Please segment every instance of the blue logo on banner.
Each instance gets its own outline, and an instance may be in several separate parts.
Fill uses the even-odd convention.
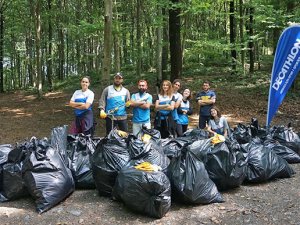
[[[269,126],[278,109],[286,95],[294,80],[298,74],[300,69],[300,25],[295,25],[285,29],[281,35],[278,42],[273,65],[271,79],[269,94],[267,120],[265,125]]]

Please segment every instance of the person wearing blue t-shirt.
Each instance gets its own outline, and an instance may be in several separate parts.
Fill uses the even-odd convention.
[[[72,126],[71,125],[70,133],[75,134],[83,133],[87,135],[89,134],[93,135],[94,127],[94,121],[92,109],[92,104],[94,100],[94,94],[89,88],[90,83],[90,79],[87,75],[81,79],[81,90],[76,90],[72,96],[70,101],[68,105],[74,108],[75,117],[76,115],[75,120]]]
[[[179,137],[184,135],[182,134],[187,131],[189,120],[188,116],[192,114],[192,106],[189,100],[191,99],[191,92],[189,88],[184,89],[182,96],[183,94],[182,100],[180,105],[177,109],[178,116],[177,125],[177,133]]]
[[[216,95],[214,91],[210,90],[210,84],[208,81],[204,81],[202,87],[203,90],[196,95],[196,99],[199,106],[200,106],[199,119],[199,127],[200,129],[204,129],[207,125],[209,121],[210,117],[210,111],[212,107],[216,101]]]
[[[99,101],[100,118],[106,119],[106,134],[108,135],[113,128],[116,127],[120,130],[127,132],[128,128],[127,119],[127,114],[126,109],[128,105],[127,104],[130,99],[130,92],[126,88],[122,86],[123,80],[123,74],[119,72],[114,75],[114,84],[109,86],[104,89],[100,98]]]
[[[146,92],[148,88],[148,85],[146,80],[139,80],[138,83],[138,90],[140,90],[136,93],[132,94],[130,102],[130,106],[134,107],[133,108],[133,118],[132,116],[133,125],[132,123],[133,134],[136,135],[139,133],[143,126],[144,126],[149,129],[151,128],[150,115],[150,109],[152,102],[152,95]]]

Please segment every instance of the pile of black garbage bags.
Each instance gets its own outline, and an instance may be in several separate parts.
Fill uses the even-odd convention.
[[[29,140],[15,145],[0,145],[0,202],[17,199],[30,194],[35,199],[37,210],[41,214],[65,199],[77,188],[89,189],[96,188],[101,196],[107,196],[121,202],[134,211],[156,218],[161,218],[168,212],[171,206],[171,201],[179,201],[186,204],[202,204],[219,203],[224,201],[220,192],[238,187],[245,183],[259,183],[280,178],[289,178],[295,173],[289,163],[300,163],[300,137],[288,126],[259,127],[257,120],[253,119],[249,125],[238,124],[226,140],[214,143],[205,130],[195,129],[187,131],[183,137],[161,139],[159,131],[152,129],[144,129],[136,136],[113,129],[109,135],[103,138],[94,138],[83,135],[68,135],[66,126],[54,128],[49,139],[45,138],[40,140],[34,137]],[[146,162],[152,165],[157,169],[150,171],[141,169],[137,166]]]

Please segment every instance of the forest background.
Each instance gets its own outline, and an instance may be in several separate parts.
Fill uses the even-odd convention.
[[[125,75],[125,84],[130,90],[134,90],[137,80],[142,78],[148,81],[153,92],[163,79],[173,80],[179,78],[194,92],[200,91],[203,80],[210,80],[217,93],[221,108],[225,112],[234,111],[236,123],[240,114],[247,113],[251,109],[252,116],[264,118],[266,114],[266,109],[270,76],[276,45],[282,31],[291,24],[300,23],[300,3],[295,0],[200,0],[106,0],[102,1],[88,0],[30,0],[26,1],[14,0],[0,0],[0,86],[1,98],[20,89],[24,93],[36,95],[40,101],[46,103],[45,96],[58,90],[68,93],[65,102],[69,100],[71,92],[79,88],[79,78],[84,75],[92,76],[92,88],[98,97],[104,87],[109,84],[114,73],[120,71]],[[297,78],[287,98],[292,102],[298,97],[297,90]],[[293,104],[287,103],[290,116],[296,116],[298,112],[293,112]],[[237,100],[232,96],[239,96],[242,100]]]

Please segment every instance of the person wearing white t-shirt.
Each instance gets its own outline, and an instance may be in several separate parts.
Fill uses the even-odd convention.
[[[93,135],[94,129],[94,120],[93,115],[92,106],[94,99],[94,92],[89,89],[90,83],[90,79],[87,75],[81,79],[80,85],[81,83],[81,88],[80,90],[76,90],[72,96],[70,101],[69,104],[74,110],[75,116],[75,120],[70,130],[70,133],[75,134],[84,133],[82,134],[89,135],[87,134]]]
[[[169,80],[164,80],[161,85],[160,91],[155,101],[155,107],[156,113],[154,125],[154,128],[160,131],[161,135],[161,138],[167,138],[171,136],[169,135],[175,135],[176,128],[176,124],[174,124],[174,122],[172,112],[174,109],[175,102],[174,100],[172,84]]]
[[[173,90],[173,95],[175,103],[174,106],[174,110],[172,111],[172,115],[175,123],[178,125],[178,120],[179,118],[177,110],[180,106],[182,102],[182,99],[183,97],[181,93],[179,93],[179,89],[181,88],[181,81],[179,79],[175,79],[172,84]],[[176,129],[176,135],[179,136],[180,136],[180,131]]]

